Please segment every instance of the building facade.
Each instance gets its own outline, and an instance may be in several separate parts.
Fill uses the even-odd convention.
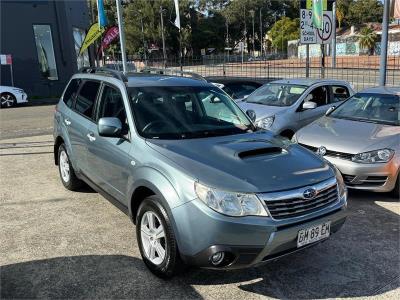
[[[71,76],[81,67],[90,65],[90,59],[88,51],[79,57],[79,48],[90,22],[88,4],[87,0],[0,0],[1,33],[0,54],[11,55],[14,86],[22,88],[27,92],[30,97],[56,97],[60,95]],[[11,74],[9,65],[1,65],[1,85],[11,85]]]

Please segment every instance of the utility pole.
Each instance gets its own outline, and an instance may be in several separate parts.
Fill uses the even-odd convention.
[[[333,4],[332,8],[333,20],[333,26],[332,30],[333,32],[332,45],[331,43],[332,49],[332,68],[336,68],[336,1],[334,1]]]
[[[384,0],[384,9],[382,27],[381,47],[380,62],[379,84],[380,86],[384,86],[386,83],[386,77],[387,61],[387,57],[388,35],[388,28],[390,1],[388,0]]]
[[[125,39],[124,27],[123,20],[122,9],[121,4],[121,0],[116,0],[117,13],[118,19],[118,23],[120,38],[120,44],[121,48],[122,60],[123,72],[126,73],[127,71],[127,60],[126,56]]]
[[[252,47],[253,53],[252,55],[254,58],[255,54],[255,37],[254,39],[255,34],[255,30],[254,23],[255,12],[254,10],[250,10],[250,12],[252,19]]]
[[[260,24],[260,45],[261,57],[263,57],[263,40],[262,25],[262,10],[261,7],[259,12]]]
[[[160,10],[161,26],[162,40],[163,58],[163,67],[166,68],[166,53],[165,44],[164,29],[163,14],[163,10],[162,6],[160,6]]]

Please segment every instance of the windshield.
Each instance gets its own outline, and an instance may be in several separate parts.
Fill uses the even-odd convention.
[[[288,84],[272,83],[264,85],[252,93],[246,100],[246,102],[266,105],[273,106],[290,106],[294,104],[299,98],[307,88],[307,86]]]
[[[214,87],[139,87],[128,89],[130,101],[137,129],[140,135],[146,138],[169,139],[176,139],[195,138],[235,134],[249,132],[256,130],[248,118],[224,92]]]
[[[399,96],[394,95],[367,93],[358,93],[341,105],[329,115],[331,117],[352,120],[370,122],[393,125],[399,125]]]

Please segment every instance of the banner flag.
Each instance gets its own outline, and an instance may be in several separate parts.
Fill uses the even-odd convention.
[[[312,11],[312,22],[315,27],[319,29],[322,29],[323,25],[323,1],[321,0],[313,0]]]
[[[179,0],[174,0],[175,5],[176,17],[174,23],[174,24],[180,31],[181,27],[180,21],[179,6]]]
[[[97,0],[98,16],[99,27],[106,27],[107,25],[107,20],[106,15],[104,9],[104,5],[103,0]]]
[[[115,26],[108,28],[105,33],[100,46],[98,50],[97,55],[99,55],[101,51],[107,49],[112,42],[117,38],[119,37],[119,30],[118,26]]]
[[[79,53],[80,56],[94,41],[98,39],[105,30],[103,27],[100,28],[98,23],[93,23],[90,27],[81,46]]]

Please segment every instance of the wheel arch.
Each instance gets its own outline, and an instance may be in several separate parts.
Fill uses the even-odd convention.
[[[279,135],[284,136],[282,137],[286,137],[290,139],[291,139],[295,133],[295,130],[289,128],[285,128],[287,129],[282,130]]]
[[[55,165],[58,165],[59,161],[58,163],[58,150],[60,146],[60,145],[64,143],[64,139],[60,136],[57,136],[56,140],[55,138],[54,148],[53,153],[54,151],[54,161]]]

